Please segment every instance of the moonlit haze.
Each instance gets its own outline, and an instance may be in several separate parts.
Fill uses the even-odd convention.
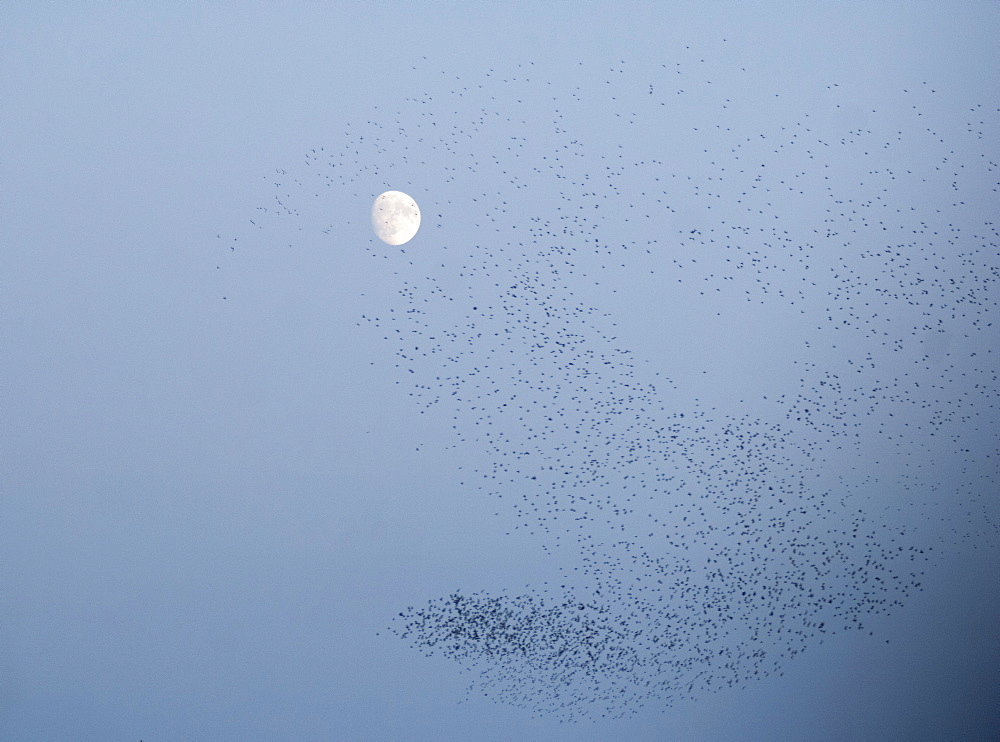
[[[1000,84],[996,79],[1000,7],[992,3],[623,3],[385,4],[279,4],[6,4],[0,12],[0,402],[0,739],[799,740],[1000,738],[1000,473],[998,469],[1000,314]]]

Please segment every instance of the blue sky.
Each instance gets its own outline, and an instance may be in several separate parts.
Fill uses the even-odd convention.
[[[16,739],[986,739],[998,736],[997,370],[999,93],[994,77],[1000,16],[994,4],[867,4],[508,4],[492,9],[445,4],[181,6],[9,4],[0,15],[0,321],[4,419],[0,440],[0,736]],[[622,719],[600,719],[616,677],[602,660],[560,685],[560,660],[523,617],[526,605],[558,605],[570,595],[630,621]],[[433,633],[440,599],[455,594],[497,597],[528,642],[453,660],[394,635],[423,610]],[[402,250],[378,243],[368,225],[372,199],[387,189],[405,190],[422,206],[422,229]],[[690,594],[732,594],[752,579],[768,597],[722,610],[710,634],[692,611]],[[865,628],[816,628],[825,594]],[[780,523],[753,520],[776,489],[791,498]],[[705,657],[750,648],[769,654],[726,665]],[[649,636],[683,637],[674,655],[652,652]],[[634,689],[649,680],[674,689],[644,696]],[[748,634],[781,626],[787,633],[752,643]],[[701,656],[699,670],[676,671],[682,656]],[[897,549],[926,552],[905,570]],[[825,575],[799,594],[795,575]],[[831,553],[850,568],[825,573]],[[714,578],[710,558],[729,565]]]

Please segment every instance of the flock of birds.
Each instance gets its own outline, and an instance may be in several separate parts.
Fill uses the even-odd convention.
[[[619,716],[779,673],[790,659],[830,633],[864,629],[872,617],[903,606],[942,547],[996,533],[992,519],[997,477],[1000,232],[993,220],[1000,190],[1000,108],[974,105],[961,112],[944,110],[928,85],[902,91],[878,110],[843,113],[853,95],[834,84],[820,92],[808,113],[796,113],[779,97],[763,99],[735,72],[710,82],[705,64],[692,61],[641,69],[622,63],[598,76],[581,68],[577,86],[547,82],[531,63],[478,81],[442,76],[439,89],[347,129],[335,146],[310,151],[294,175],[282,169],[269,178],[275,197],[259,210],[281,226],[322,212],[350,192],[365,203],[387,187],[414,194],[425,216],[420,234],[404,248],[390,247],[365,234],[367,207],[361,205],[355,222],[318,225],[342,249],[362,245],[399,282],[395,301],[361,318],[395,347],[400,377],[421,409],[449,416],[458,446],[490,462],[462,484],[495,498],[556,564],[550,581],[513,592],[455,592],[400,612],[391,631],[421,650],[450,658],[473,675],[472,689],[502,702],[568,719]],[[760,312],[770,324],[749,346],[783,340],[790,363],[774,389],[741,389],[742,405],[691,394],[691,383],[629,349],[622,314],[645,300],[650,308],[633,317],[669,347],[680,308],[687,324],[725,323]]]

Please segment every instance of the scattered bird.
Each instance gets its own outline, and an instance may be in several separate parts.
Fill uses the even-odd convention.
[[[369,240],[368,253],[399,279],[396,299],[361,320],[393,345],[400,375],[420,409],[449,415],[457,444],[488,455],[489,463],[464,485],[496,500],[553,560],[555,579],[510,594],[458,591],[400,611],[390,630],[426,654],[447,656],[473,675],[472,689],[506,703],[568,719],[620,716],[783,672],[786,662],[830,634],[863,629],[871,618],[903,607],[940,551],[993,526],[971,493],[996,490],[1000,241],[995,214],[1000,156],[995,152],[1000,110],[976,104],[950,120],[925,109],[926,93],[906,90],[856,126],[837,112],[853,95],[832,83],[810,111],[754,116],[764,102],[735,70],[730,83],[705,81],[703,63],[693,59],[651,69],[623,63],[557,91],[530,62],[423,94],[343,129],[334,145],[308,151],[300,176],[278,169],[269,179],[275,193],[260,217],[306,224],[333,200],[418,183],[439,222],[403,250]],[[776,307],[789,322],[773,331],[803,334],[795,386],[725,410],[690,395],[636,357],[597,300],[630,288],[621,278],[637,266],[704,313]],[[866,500],[862,493],[883,487],[903,492],[918,509],[922,497],[965,498],[968,519],[936,537]],[[943,450],[956,481],[937,479]],[[345,225],[327,222],[315,232],[342,236]]]

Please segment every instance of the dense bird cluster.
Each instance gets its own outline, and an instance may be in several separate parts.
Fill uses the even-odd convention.
[[[442,76],[439,88],[345,130],[336,145],[310,151],[296,174],[274,173],[274,200],[259,209],[280,222],[330,204],[327,195],[351,193],[364,201],[391,187],[414,194],[425,216],[422,231],[406,248],[390,248],[344,224],[322,224],[322,233],[360,242],[399,280],[397,299],[362,319],[394,345],[401,379],[423,410],[443,410],[451,419],[457,443],[489,461],[464,483],[497,499],[558,565],[550,582],[503,594],[457,592],[400,613],[391,630],[423,651],[452,658],[474,676],[473,687],[502,702],[572,718],[621,715],[780,672],[784,663],[827,634],[863,628],[870,617],[899,607],[919,586],[932,555],[954,541],[991,530],[989,492],[996,492],[999,231],[992,219],[1000,190],[1000,109],[974,103],[962,112],[941,109],[928,85],[902,91],[875,109],[845,113],[853,98],[835,84],[818,93],[808,113],[750,91],[738,70],[708,81],[708,65],[693,59],[674,65],[587,70],[553,84],[529,63],[479,80]],[[769,386],[691,391],[698,380],[683,358],[697,354],[687,327],[738,346],[794,357]],[[665,363],[637,357],[625,336],[632,321],[663,342]],[[745,367],[711,372],[739,384],[761,359],[748,354]],[[936,498],[963,503],[944,512]],[[935,526],[920,528],[919,508]],[[888,508],[870,493],[890,494]]]

